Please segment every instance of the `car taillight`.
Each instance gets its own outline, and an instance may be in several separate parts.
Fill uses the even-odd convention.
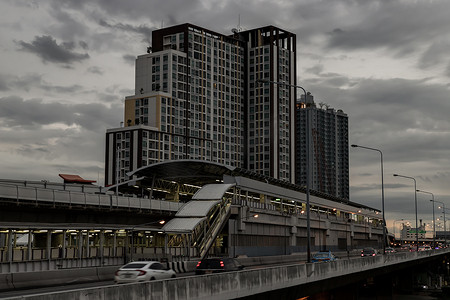
[[[199,261],[196,267],[198,268],[200,266],[201,262],[202,261]]]
[[[140,270],[139,269],[139,273],[138,276],[142,276],[146,274],[146,271]]]
[[[115,273],[115,276],[119,276],[119,271],[118,269]]]
[[[223,269],[224,265],[223,261],[220,261],[220,265]]]
[[[372,256],[375,256],[375,254],[372,254]]]

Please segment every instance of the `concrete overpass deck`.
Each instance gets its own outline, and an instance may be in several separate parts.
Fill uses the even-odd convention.
[[[442,259],[450,253],[450,248],[432,251],[414,252],[408,252],[352,259],[343,259],[332,262],[324,263],[294,264],[235,272],[212,274],[141,283],[136,283],[85,289],[8,298],[9,299],[25,299],[29,300],[46,299],[125,299],[129,300],[140,299],[211,299],[260,298],[266,293],[271,293],[271,296],[281,299],[287,299],[286,295],[293,299],[307,296],[315,293],[360,281],[364,278],[385,274]],[[252,257],[246,264],[251,264]]]

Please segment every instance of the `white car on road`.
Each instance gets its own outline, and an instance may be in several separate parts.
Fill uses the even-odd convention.
[[[115,277],[114,279],[115,283],[123,283],[138,282],[163,279],[174,278],[176,277],[176,273],[172,270],[166,267],[162,264],[156,261],[135,261],[137,262],[132,262],[125,265],[115,272]]]

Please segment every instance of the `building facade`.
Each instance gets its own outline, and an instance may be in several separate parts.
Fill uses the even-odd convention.
[[[105,186],[128,180],[127,172],[157,162],[178,159],[199,159],[247,169],[282,180],[295,182],[294,160],[295,138],[295,89],[271,84],[266,86],[258,84],[257,80],[280,81],[293,85],[296,79],[295,35],[272,26],[245,31],[234,31],[232,35],[227,36],[190,24],[184,24],[154,31],[152,35],[152,45],[146,54],[136,57],[135,94],[125,98],[123,126],[107,130],[106,137],[105,172]]]
[[[306,186],[307,175],[307,122],[309,115],[310,129],[310,135],[309,140],[311,177],[310,188],[323,193],[343,199],[349,199],[349,161],[348,138],[348,116],[341,110],[336,110],[321,102],[317,108],[312,95],[308,94],[306,101],[304,95],[297,101],[296,110],[297,125],[296,156],[296,184]]]
[[[405,241],[415,241],[417,235],[418,240],[419,239],[432,238],[432,236],[428,236],[427,233],[426,229],[426,225],[427,224],[420,222],[418,230],[417,228],[413,228],[408,224],[403,223],[402,225],[403,225],[400,232],[400,240]]]

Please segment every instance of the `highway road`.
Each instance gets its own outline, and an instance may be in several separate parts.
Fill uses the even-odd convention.
[[[25,289],[6,291],[0,291],[0,299],[6,299],[9,297],[13,297],[29,295],[33,295],[51,292],[65,291],[70,290],[91,288],[98,287],[106,286],[116,284],[111,280],[106,281],[83,283],[79,283],[73,284],[44,287]],[[274,264],[256,265],[252,266],[248,266],[244,269],[254,269],[267,268],[273,266],[287,265],[296,264],[304,264],[306,261],[301,261],[297,262],[282,262]],[[193,276],[196,274],[193,272],[186,273],[178,273],[177,276],[178,278],[182,277]],[[359,257],[359,255],[351,257],[341,256],[341,259],[354,259]]]

